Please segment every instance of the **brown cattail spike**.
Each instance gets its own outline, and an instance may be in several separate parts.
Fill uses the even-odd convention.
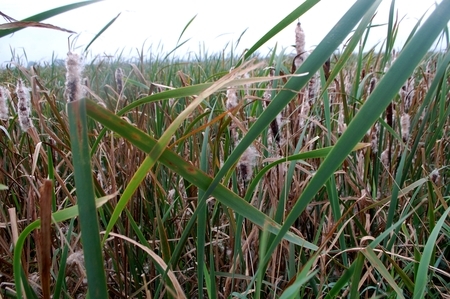
[[[369,96],[373,91],[375,88],[377,81],[376,77],[372,77],[369,84],[368,90],[367,92]]]

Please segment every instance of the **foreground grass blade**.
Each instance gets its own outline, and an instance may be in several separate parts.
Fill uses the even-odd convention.
[[[102,1],[103,0],[94,0],[90,1],[85,1],[77,3],[75,3],[60,7],[49,10],[35,15],[22,20],[22,21],[26,21],[39,22],[44,20],[55,16],[68,11],[85,6],[91,4]],[[0,38],[18,31],[24,28],[13,28],[15,29],[1,30],[0,31]]]
[[[87,121],[86,120],[86,109],[85,100],[81,99],[67,104],[68,110],[71,143],[77,199],[79,214],[79,218],[81,229],[81,237],[86,268],[89,294],[91,298],[107,298],[108,296],[101,243],[100,244],[99,226],[95,201],[95,197],[91,165],[91,159],[89,149]]]
[[[361,252],[371,264],[374,268],[378,270],[378,271],[384,279],[386,279],[390,286],[393,288],[397,295],[397,298],[404,299],[403,292],[401,288],[396,284],[393,278],[390,274],[389,272],[381,261],[376,255],[372,248],[368,247],[367,247],[360,251]]]

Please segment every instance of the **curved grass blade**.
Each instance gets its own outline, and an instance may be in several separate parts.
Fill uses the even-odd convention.
[[[75,32],[70,30],[59,27],[49,24],[42,23],[29,21],[28,22],[20,21],[19,22],[15,22],[0,24],[0,30],[15,29],[21,29],[29,27],[40,28],[50,29],[62,31],[74,34]]]
[[[397,294],[397,298],[403,299],[405,298],[403,295],[403,290],[398,286],[389,272],[381,261],[376,255],[372,248],[368,247],[367,247],[359,251],[362,253],[375,269],[377,269],[380,274],[389,284],[394,290]]]
[[[249,201],[253,195],[253,193],[260,181],[268,171],[277,165],[288,162],[308,159],[321,158],[325,158],[329,153],[332,149],[332,147],[325,147],[327,148],[318,149],[310,151],[289,156],[285,158],[282,158],[271,163],[262,168],[256,175],[250,184],[247,189],[246,196],[245,200]],[[355,151],[362,149],[370,145],[369,144],[363,143],[359,143],[352,149]]]
[[[114,233],[109,234],[114,237],[120,238],[136,246],[144,251],[157,263],[159,267],[163,269],[167,269],[167,274],[169,278],[175,289],[174,291],[169,289],[170,293],[176,298],[187,298],[183,291],[183,290],[174,273],[169,269],[167,265],[161,257],[147,247],[139,243],[132,239],[122,235]],[[96,298],[98,297],[93,297]]]
[[[128,203],[134,193],[150,169],[157,161],[169,144],[172,137],[182,123],[194,110],[206,98],[215,92],[219,89],[229,85],[232,80],[236,77],[242,75],[246,72],[257,68],[262,64],[256,64],[248,67],[248,63],[235,70],[228,75],[222,78],[210,87],[201,93],[189,106],[184,109],[170,125],[159,139],[154,145],[149,154],[134,175],[125,189],[112,215],[103,238],[103,243],[104,243],[117,220],[118,220],[121,213]],[[129,134],[125,133],[126,139]]]
[[[101,36],[101,34],[109,28],[117,19],[120,15],[122,13],[119,13],[119,14],[106,24],[94,37],[89,43],[84,50],[85,53],[91,45],[97,38]]]
[[[50,18],[65,12],[78,8],[91,4],[102,1],[104,0],[93,0],[91,1],[85,1],[71,4],[52,9],[32,16],[22,20],[22,21],[29,22],[39,22],[46,19]],[[0,38],[18,31],[24,28],[13,28],[15,29],[1,30],[0,31]]]
[[[322,89],[323,90],[319,98],[326,92],[329,86],[334,80],[334,79],[344,67],[352,55],[354,51],[360,40],[367,28],[367,25],[373,17],[376,10],[376,6],[373,6],[371,10],[364,17],[356,29],[350,41],[346,46],[344,51],[330,73],[327,81]]]

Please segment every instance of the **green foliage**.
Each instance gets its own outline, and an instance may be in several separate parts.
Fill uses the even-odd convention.
[[[275,48],[266,58],[254,55],[263,44],[310,10],[318,1],[306,1],[278,23],[240,58],[232,54],[209,55],[205,52],[183,61],[174,55],[183,47],[182,35],[195,17],[184,27],[175,50],[150,56],[143,49],[135,59],[97,57],[85,67],[84,76],[89,79],[85,100],[65,103],[65,68],[54,60],[47,65],[7,67],[0,74],[0,84],[11,92],[10,118],[1,121],[1,146],[0,209],[0,222],[1,296],[37,298],[43,295],[39,271],[42,263],[39,234],[52,234],[51,294],[61,299],[88,295],[92,298],[266,298],[396,297],[401,298],[439,298],[450,291],[449,186],[449,52],[428,52],[436,38],[446,33],[450,12],[450,0],[442,1],[427,20],[420,19],[400,53],[393,53],[393,47],[401,22],[395,19],[393,0],[383,51],[362,51],[374,25],[371,20],[381,1],[358,0],[291,75],[294,57],[285,48],[278,55]],[[20,78],[31,88],[33,129],[21,132],[16,108],[15,82]],[[41,230],[39,188],[43,179],[52,179],[52,233]],[[29,18],[34,22],[95,1],[88,1],[63,7]],[[123,82],[117,82],[114,74],[119,67],[123,70]],[[351,35],[342,53],[338,48]],[[323,67],[331,56],[331,70]],[[95,38],[109,27],[114,18]]]

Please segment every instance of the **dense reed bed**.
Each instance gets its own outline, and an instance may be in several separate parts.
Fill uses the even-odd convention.
[[[199,53],[187,59],[143,51],[136,58],[98,57],[85,64],[77,53],[69,53],[65,64],[58,60],[28,67],[17,56],[0,71],[0,188],[0,295],[9,298],[293,298],[446,298],[450,290],[450,228],[448,219],[450,191],[449,84],[448,20],[450,15],[450,1],[444,0],[428,19],[413,29],[407,43],[400,50],[393,47],[400,23],[395,17],[393,5],[383,47],[364,50],[366,38],[371,33],[372,17],[381,1],[358,0],[315,50],[304,49],[308,32],[297,20],[319,1],[306,1],[239,57],[234,52],[214,55]],[[286,26],[292,26],[294,48],[289,45],[277,45],[267,57],[256,54],[259,47]],[[437,37],[445,40],[448,50],[431,48]],[[277,47],[286,48],[277,55]]]

